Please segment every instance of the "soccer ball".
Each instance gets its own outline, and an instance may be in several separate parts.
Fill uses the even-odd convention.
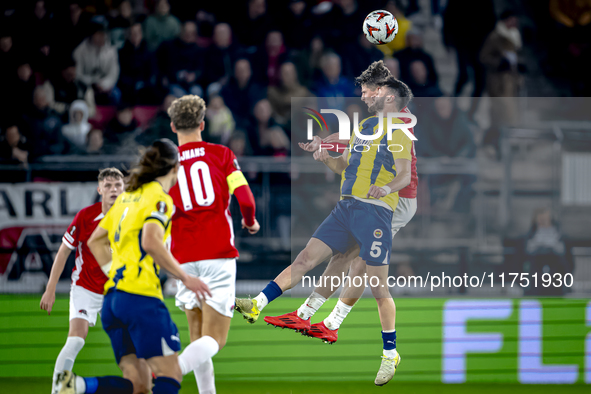
[[[374,44],[385,44],[393,40],[398,31],[398,24],[396,19],[390,12],[383,10],[378,10],[370,13],[365,19],[363,23],[363,32],[368,41]]]

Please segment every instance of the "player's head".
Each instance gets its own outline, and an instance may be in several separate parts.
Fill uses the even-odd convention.
[[[166,192],[176,183],[179,165],[178,158],[178,147],[173,142],[166,138],[155,140],[152,145],[148,147],[142,155],[138,164],[131,170],[128,178],[126,191],[132,192],[140,188],[145,184],[156,180],[160,182]]]
[[[98,186],[97,190],[99,195],[101,195],[103,203],[109,208],[112,206],[116,199],[124,190],[124,177],[121,171],[113,167],[100,170],[98,177]]]
[[[185,95],[173,101],[167,111],[171,119],[171,127],[173,132],[183,134],[201,133],[204,129],[204,119],[206,111],[206,105],[204,100],[200,97],[196,95]]]
[[[408,105],[413,96],[412,92],[406,84],[399,80],[391,76],[381,82],[376,90],[375,100],[367,107],[371,113],[383,112],[386,106],[393,111],[399,111]]]
[[[377,91],[381,83],[382,83],[388,78],[392,76],[389,70],[382,60],[372,63],[360,76],[355,79],[356,85],[361,87],[361,100],[371,107],[377,96]]]

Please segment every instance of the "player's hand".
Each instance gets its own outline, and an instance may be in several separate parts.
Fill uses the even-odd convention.
[[[372,184],[367,194],[366,198],[373,197],[377,199],[384,197],[387,195],[386,191],[381,187],[376,186]]]
[[[312,141],[307,143],[298,143],[299,146],[304,150],[309,152],[313,152],[319,149],[321,145],[322,141],[319,136],[314,136]]]
[[[55,301],[55,292],[49,291],[45,291],[42,297],[40,304],[40,308],[47,311],[49,316],[50,315]]]
[[[323,143],[331,144],[335,143],[339,143],[344,145],[348,145],[349,144],[349,140],[347,139],[343,140],[339,139],[339,133],[334,133],[330,135],[322,140]]]
[[[260,229],[260,225],[256,219],[255,220],[254,224],[251,226],[247,226],[244,221],[244,219],[243,218],[241,222],[243,230],[244,228],[248,229],[249,233],[253,235],[254,234],[256,234]]]
[[[324,163],[326,163],[330,158],[330,156],[327,150],[325,149],[319,149],[314,152],[313,155],[314,160]]]
[[[202,300],[206,298],[207,295],[211,297],[212,295],[208,286],[199,278],[191,275],[187,275],[188,277],[183,283],[188,289],[192,291],[197,295],[198,299]]]

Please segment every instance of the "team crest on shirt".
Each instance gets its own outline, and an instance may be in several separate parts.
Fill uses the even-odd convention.
[[[380,238],[381,238],[383,234],[382,230],[378,229],[376,229],[373,234],[375,238],[379,239]]]
[[[157,208],[158,212],[163,213],[163,214],[167,212],[168,208],[165,202],[163,201],[159,201],[157,204]]]
[[[87,311],[83,309],[82,309],[77,312],[80,314],[82,314],[88,316]]]
[[[238,170],[241,170],[239,165],[237,159],[234,159],[233,162],[234,167]]]
[[[76,226],[73,226],[70,232],[70,235],[73,235],[76,229]]]

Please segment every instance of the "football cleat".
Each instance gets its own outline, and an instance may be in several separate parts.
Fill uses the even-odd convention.
[[[308,330],[303,334],[314,338],[318,338],[322,340],[326,343],[332,344],[336,342],[338,338],[338,330],[331,330],[327,328],[323,321],[318,323],[312,324]]]
[[[270,316],[265,317],[264,321],[276,327],[292,329],[298,332],[306,332],[310,327],[310,318],[306,320],[299,317],[296,311],[286,314],[274,317]]]
[[[235,298],[235,310],[239,312],[250,324],[254,324],[257,320],[260,314],[260,310],[257,307],[257,301],[253,299],[247,298]]]
[[[382,386],[388,383],[392,379],[401,360],[400,354],[396,353],[395,357],[391,358],[382,356],[382,360],[381,365],[374,382],[378,386]]]
[[[56,388],[59,394],[77,394],[76,389],[76,375],[70,371],[66,370],[58,374]]]

